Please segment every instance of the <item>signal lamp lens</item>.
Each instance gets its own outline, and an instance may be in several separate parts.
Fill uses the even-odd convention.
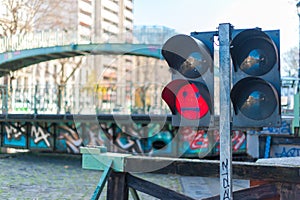
[[[207,64],[208,62],[205,57],[198,52],[192,52],[182,64],[179,69],[180,73],[189,78],[196,78],[201,76],[201,74],[205,73],[207,70],[208,66]]]
[[[207,70],[212,68],[213,64],[213,61],[208,48],[200,41],[186,35],[176,35],[171,38],[163,45],[162,52],[163,57],[166,59],[170,68],[188,78],[192,78],[192,79],[201,77]]]
[[[278,103],[278,100],[276,96],[276,91],[273,86],[269,84],[258,79],[254,81],[249,85],[250,82],[243,81],[245,82],[238,83],[234,89],[233,102],[235,102],[235,107],[247,117],[254,120],[263,120],[269,117],[275,110]]]
[[[193,84],[186,84],[179,89],[176,96],[176,108],[180,115],[187,119],[195,120],[201,118],[207,114],[209,110],[209,108],[208,104],[203,97],[200,92],[198,88]]]
[[[275,45],[271,39],[264,33],[260,31],[256,30],[246,30],[235,37],[232,43],[232,47],[231,51],[233,62],[236,68],[240,68],[244,72],[249,75],[256,76],[260,76],[265,74],[269,72],[273,68],[275,64],[278,60],[277,53],[277,49]]]

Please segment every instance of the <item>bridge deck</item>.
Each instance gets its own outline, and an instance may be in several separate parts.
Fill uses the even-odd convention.
[[[29,49],[19,50],[8,52],[0,53],[0,76],[2,76],[10,71],[14,71],[30,65],[35,64],[42,62],[61,58],[65,58],[77,56],[84,56],[90,54],[99,54],[122,55],[134,55],[139,56],[152,57],[162,59],[161,52],[161,45],[153,44],[140,44],[118,43],[101,43],[97,44],[75,44],[46,47]]]

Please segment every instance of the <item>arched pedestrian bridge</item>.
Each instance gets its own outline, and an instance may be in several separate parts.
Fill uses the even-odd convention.
[[[162,58],[160,50],[161,48],[161,42],[155,44],[145,43],[141,43],[137,41],[131,36],[126,35],[109,37],[91,40],[78,39],[77,37],[71,37],[75,34],[72,31],[71,33],[63,31],[56,32],[44,32],[32,33],[20,36],[14,36],[7,38],[0,38],[0,76],[27,66],[38,63],[55,59],[86,55],[90,54],[94,55],[98,54],[121,55],[132,55],[150,57],[161,59]]]

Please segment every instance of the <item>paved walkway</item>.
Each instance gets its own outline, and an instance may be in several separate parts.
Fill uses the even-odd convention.
[[[191,197],[197,199],[201,199],[211,197],[217,195],[219,195],[220,184],[219,183],[219,178],[199,177],[180,177],[181,184],[183,189],[183,193],[187,194]],[[233,191],[240,190],[246,188],[248,188],[250,184],[248,180],[233,180]]]
[[[65,200],[81,200],[90,199],[101,176],[100,171],[82,169],[81,164],[81,156],[77,155],[43,154],[33,153],[23,153],[14,155],[4,154],[0,154],[0,199],[15,200]],[[169,175],[147,174],[140,174],[139,176],[148,180],[198,199],[214,195],[218,193],[219,183],[217,179],[194,177],[184,177]],[[139,193],[141,199],[152,200],[157,199],[144,194]],[[247,187],[247,182],[238,182],[242,188]],[[105,199],[106,192],[104,191],[100,199]]]

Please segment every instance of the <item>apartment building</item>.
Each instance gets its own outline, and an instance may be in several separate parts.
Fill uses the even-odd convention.
[[[16,111],[15,107],[20,107],[21,111],[43,113],[65,113],[65,112],[86,114],[119,112],[124,113],[164,113],[164,107],[168,110],[160,98],[161,91],[165,84],[170,81],[171,75],[165,61],[152,58],[122,55],[88,55],[86,56],[54,60],[37,64],[12,73],[9,83],[13,90],[12,106],[11,110]],[[133,26],[133,0],[43,0],[43,9],[51,12],[40,12],[36,15],[36,19],[28,31],[49,39],[66,40],[70,43],[108,43],[115,42],[163,44],[169,38],[175,34],[175,30],[162,26]]]
[[[139,57],[135,57],[136,67],[132,71],[132,79],[135,80],[134,85],[135,90],[134,95],[134,108],[133,112],[140,113],[148,113],[160,114],[167,113],[170,111],[166,106],[161,97],[161,93],[166,84],[170,82],[171,78],[171,73],[167,64],[165,60],[161,60],[152,58]],[[168,39],[176,34],[175,30],[164,26],[150,25],[140,25],[134,27],[133,31],[134,39],[141,43],[156,44],[163,45]]]
[[[69,112],[65,107],[73,107],[70,112],[77,113],[91,112],[95,107],[104,106],[108,110],[118,105],[124,105],[126,97],[126,81],[130,80],[130,68],[134,65],[133,58],[129,56],[92,55],[84,57],[78,57],[67,59],[61,59],[42,63],[22,69],[13,73],[12,85],[15,87],[27,87],[32,88],[36,86],[46,88],[44,91],[48,91],[49,98],[53,98],[57,92],[49,92],[49,88],[59,85],[61,87],[67,87],[58,95],[62,95],[61,99],[53,101],[61,101],[61,105],[57,112]],[[46,0],[44,7],[49,7],[51,14],[39,13],[36,15],[43,20],[37,20],[32,26],[32,31],[37,32],[44,31],[44,34],[55,34],[63,32],[73,34],[74,43],[118,42],[131,41],[133,28],[133,0],[127,0],[54,0],[50,1]],[[80,94],[81,91],[75,91],[82,87],[87,88],[89,87],[100,88],[100,93],[106,93],[110,88],[110,94],[103,99],[102,94],[92,94],[89,92],[86,94]],[[32,96],[34,92],[28,92],[29,90],[22,95]],[[109,101],[109,105],[100,105],[100,103]],[[112,85],[122,85],[122,88],[112,87]],[[103,89],[103,85],[107,87],[105,92],[101,92]],[[36,96],[45,96],[44,92]],[[94,95],[93,102],[89,98]],[[28,101],[32,101],[32,97],[29,98]],[[89,110],[84,108],[90,106]]]

